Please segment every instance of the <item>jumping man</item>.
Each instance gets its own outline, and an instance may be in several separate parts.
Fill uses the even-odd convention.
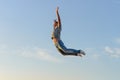
[[[80,56],[85,55],[85,52],[81,50],[71,49],[67,48],[64,44],[60,37],[62,28],[61,27],[61,21],[60,16],[58,10],[59,9],[57,6],[56,11],[57,20],[54,20],[53,28],[52,37],[51,37],[54,44],[58,50],[62,55],[67,55]]]

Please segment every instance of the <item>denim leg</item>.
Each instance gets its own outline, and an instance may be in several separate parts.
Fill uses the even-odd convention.
[[[66,48],[66,47],[62,41],[63,40],[59,40],[57,46],[58,48],[64,52],[64,55],[78,55],[76,54],[81,52],[79,51],[81,50],[71,49]]]

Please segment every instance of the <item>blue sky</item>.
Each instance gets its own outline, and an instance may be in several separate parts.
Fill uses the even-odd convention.
[[[63,0],[0,0],[0,80],[76,80],[119,80],[120,78],[119,76],[120,72],[119,70],[120,66],[120,36],[119,32],[120,28],[120,0]],[[59,6],[59,10],[62,22],[62,32],[61,36],[63,41],[67,47],[84,50],[86,52],[86,56],[82,57],[67,56],[65,57],[60,54],[56,49],[53,44],[51,39],[51,35],[53,27],[53,21],[56,17],[55,10],[57,6]]]

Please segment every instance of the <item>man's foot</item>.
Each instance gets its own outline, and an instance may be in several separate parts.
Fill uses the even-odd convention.
[[[80,53],[79,53],[76,55],[81,57],[86,54],[85,53],[85,52],[81,50]]]

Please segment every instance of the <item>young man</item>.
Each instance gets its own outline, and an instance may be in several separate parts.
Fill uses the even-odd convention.
[[[52,40],[59,52],[63,55],[67,55],[80,56],[85,55],[84,51],[80,50],[73,49],[69,49],[65,46],[60,37],[61,33],[61,28],[62,30],[61,25],[61,21],[60,16],[58,10],[59,9],[57,6],[56,11],[57,20],[54,20],[53,29],[54,27],[52,35]]]

